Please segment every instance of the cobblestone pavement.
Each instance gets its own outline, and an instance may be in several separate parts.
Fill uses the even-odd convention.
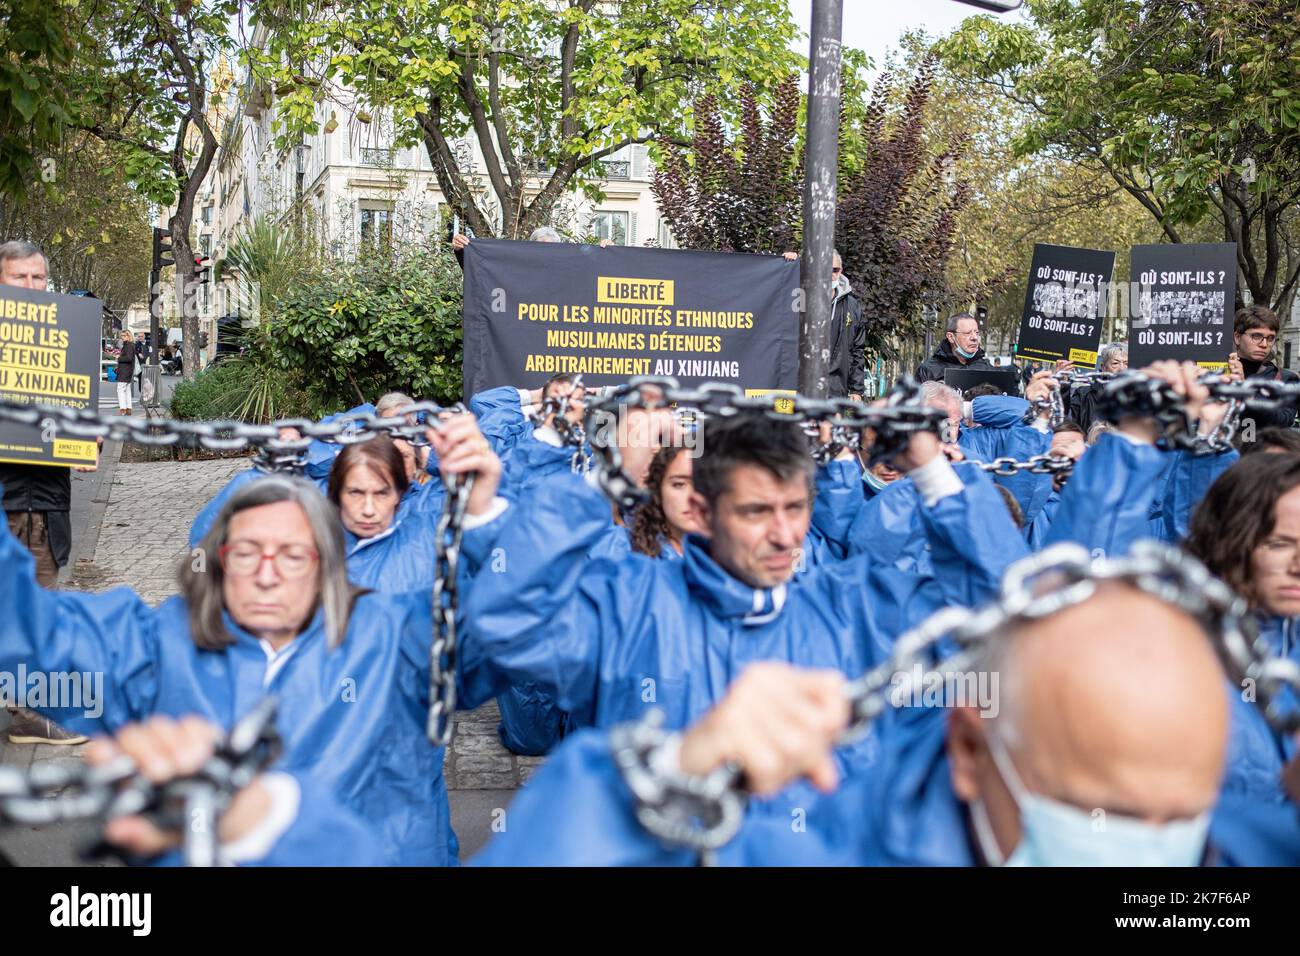
[[[235,473],[248,467],[244,458],[185,462],[117,463],[110,486],[99,493],[108,498],[93,558],[83,558],[74,566],[67,588],[96,592],[126,584],[155,606],[176,591],[177,568],[188,555],[187,534],[195,515]],[[517,757],[502,746],[495,731],[500,717],[494,702],[458,717],[456,735],[448,752],[445,772],[449,789],[505,791],[516,789],[534,772],[542,758]],[[78,762],[82,747],[11,745],[0,734],[0,763],[27,768],[35,761]]]

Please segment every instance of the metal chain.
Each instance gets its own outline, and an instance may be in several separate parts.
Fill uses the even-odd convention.
[[[1024,472],[1039,475],[1069,475],[1077,463],[1074,459],[1059,455],[1040,454],[1023,461],[1007,456],[996,458],[989,462],[977,462],[980,468],[996,476],[1011,477]]]
[[[684,388],[672,377],[637,377],[588,403],[585,421],[586,433],[593,452],[593,469],[598,485],[616,506],[630,509],[645,500],[646,495],[624,471],[622,453],[601,423],[604,417],[615,415],[620,408],[670,408],[678,421],[696,425],[713,417],[726,417],[742,413],[762,413],[774,419],[804,424],[830,422],[836,442],[843,442],[830,457],[845,447],[858,448],[862,428],[873,428],[876,438],[871,449],[869,466],[902,450],[913,433],[924,431],[938,433],[946,413],[921,404],[919,385],[909,377],[900,380],[883,404],[869,406],[849,398],[817,399],[804,396],[772,393],[748,397],[738,385],[707,382],[695,388]],[[815,452],[824,458],[830,448]]]
[[[255,462],[269,470],[299,470],[313,439],[346,445],[370,440],[383,434],[419,445],[427,444],[425,429],[438,426],[438,414],[464,412],[464,405],[443,406],[430,401],[414,402],[386,417],[370,412],[347,413],[327,422],[300,418],[283,419],[267,424],[253,424],[231,420],[185,421],[167,418],[136,418],[103,414],[94,409],[78,409],[55,405],[19,403],[0,397],[0,420],[30,425],[51,421],[58,432],[76,437],[105,438],[149,446],[197,446],[216,451],[240,451],[251,447],[258,453]],[[279,438],[281,429],[294,428],[301,438]]]
[[[1201,623],[1233,680],[1252,680],[1265,717],[1278,733],[1290,734],[1300,728],[1300,713],[1283,708],[1283,691],[1300,692],[1300,664],[1274,656],[1259,638],[1244,601],[1185,552],[1154,541],[1139,541],[1125,558],[1091,558],[1083,547],[1065,542],[1023,559],[1007,569],[997,600],[977,609],[951,607],[940,610],[897,639],[888,658],[847,685],[852,718],[840,742],[859,738],[884,711],[914,698],[908,691],[919,674],[922,688],[948,673],[974,668],[995,638],[1018,624],[1044,618],[1088,600],[1105,581],[1122,581],[1185,611]],[[724,766],[705,779],[663,772],[659,754],[673,736],[661,730],[661,717],[618,727],[610,737],[615,760],[637,801],[637,817],[646,830],[667,844],[704,852],[726,844],[740,827],[746,797],[741,770]]]
[[[0,420],[36,424],[50,418],[69,435],[100,436],[147,445],[170,445],[188,441],[213,450],[237,450],[252,447],[257,450],[254,463],[268,471],[300,473],[313,438],[348,446],[386,435],[420,445],[427,444],[426,429],[441,427],[440,415],[465,411],[463,404],[444,406],[428,401],[410,403],[383,417],[371,412],[346,413],[327,423],[298,418],[260,425],[234,421],[195,422],[161,418],[141,419],[100,415],[96,410],[34,404],[28,406],[0,398]],[[441,746],[449,744],[456,701],[455,681],[457,592],[456,578],[463,522],[473,478],[449,485],[436,531],[433,595],[434,634],[431,646],[429,738]],[[294,428],[301,438],[280,438],[281,429]]]
[[[474,482],[473,474],[448,483],[444,507],[437,524],[434,541],[435,565],[432,599],[434,634],[430,650],[430,675],[427,735],[436,746],[450,746],[454,728],[454,716],[457,704],[456,670],[458,596],[458,576],[463,523]]]
[[[1128,417],[1151,417],[1158,422],[1169,445],[1199,455],[1223,452],[1231,448],[1242,415],[1246,410],[1266,411],[1300,403],[1300,382],[1288,383],[1265,379],[1249,379],[1238,382],[1218,373],[1207,373],[1197,380],[1209,390],[1208,401],[1228,403],[1224,418],[1206,435],[1196,435],[1195,424],[1187,416],[1185,400],[1178,396],[1168,384],[1138,369],[1115,373],[1066,371],[1053,375],[1059,387],[1052,390],[1047,399],[1033,399],[1025,416],[1026,424],[1048,409],[1050,426],[1055,427],[1065,419],[1061,391],[1080,385],[1088,385],[1097,389],[1097,413],[1100,418],[1113,422]]]
[[[282,742],[275,725],[277,700],[269,696],[238,721],[203,767],[193,774],[158,785],[149,781],[129,757],[122,756],[104,765],[69,768],[38,763],[26,771],[0,765],[0,822],[32,826],[82,819],[107,820],[126,815],[147,814],[161,829],[183,831],[185,864],[192,866],[212,866],[217,864],[217,822],[236,794],[278,758]]]

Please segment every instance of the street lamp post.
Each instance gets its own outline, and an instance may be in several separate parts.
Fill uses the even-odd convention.
[[[303,223],[303,196],[307,154],[310,148],[307,144],[301,142],[294,147],[294,152],[296,168],[296,214],[297,236],[301,241]]]
[[[825,398],[829,385],[831,298],[829,290],[835,234],[841,71],[842,0],[812,0],[809,81],[807,113],[807,152],[803,206],[803,239],[801,262],[803,309],[799,343],[800,361],[798,385],[801,394]]]

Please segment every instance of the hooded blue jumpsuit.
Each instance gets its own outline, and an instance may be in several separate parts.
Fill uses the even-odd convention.
[[[872,771],[845,779],[833,794],[813,797],[806,807],[806,832],[791,826],[788,817],[748,813],[737,835],[716,854],[719,864],[737,866],[974,866],[982,863],[965,806],[953,790],[945,746],[945,710],[912,708],[886,716],[878,761]],[[554,866],[691,866],[698,860],[692,851],[664,846],[636,821],[633,798],[613,761],[606,733],[586,730],[567,740],[511,805],[511,829],[495,837],[474,861],[475,865]],[[1212,816],[1207,863],[1246,865],[1300,865],[1300,817],[1291,806],[1288,812],[1224,797]]]
[[[858,675],[879,660],[895,635],[881,633],[873,612],[883,586],[866,558],[830,563],[813,569],[774,589],[753,589],[732,576],[712,560],[707,540],[689,535],[681,561],[656,561],[635,554],[619,562],[583,562],[583,557],[608,526],[609,506],[600,494],[575,477],[544,483],[507,523],[494,544],[510,557],[510,575],[481,574],[473,581],[465,608],[466,640],[515,681],[535,680],[578,726],[605,726],[641,715],[650,705],[665,709],[670,727],[686,726],[713,705],[744,666],[755,660],[778,660]],[[991,595],[1005,567],[1025,552],[990,481],[978,470],[961,474],[968,484],[923,511],[941,577],[953,603],[977,604]],[[755,804],[789,821],[789,811],[808,796],[801,785],[777,799]],[[839,755],[843,767],[869,765],[874,744],[870,736],[855,749]]]
[[[458,855],[442,776],[443,752],[425,737],[432,622],[429,593],[360,596],[356,599],[340,646],[328,649],[323,615],[319,608],[303,632],[272,659],[269,647],[222,615],[231,643],[221,650],[201,650],[192,639],[186,603],[177,595],[153,609],[124,587],[100,594],[45,591],[35,583],[32,557],[5,529],[0,529],[0,594],[11,613],[0,624],[0,670],[103,674],[102,712],[89,716],[85,708],[35,708],[72,730],[88,734],[108,732],[158,713],[175,717],[197,714],[227,729],[269,692],[279,697],[278,727],[286,748],[277,768],[301,773],[334,796],[343,807],[375,828],[384,862],[405,865],[453,865]],[[471,648],[464,648],[457,673],[461,704],[468,709],[489,698],[503,679],[489,674]],[[491,522],[465,532],[462,551],[470,569],[480,562],[498,526]],[[330,846],[320,846],[321,862],[335,862]]]

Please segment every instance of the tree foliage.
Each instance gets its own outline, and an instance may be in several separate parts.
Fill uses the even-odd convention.
[[[664,158],[653,176],[652,193],[677,242],[687,248],[742,252],[780,252],[793,248],[801,210],[801,167],[796,149],[800,97],[797,77],[791,76],[775,88],[769,120],[763,117],[757,90],[750,84],[741,91],[739,132],[733,142],[727,135],[726,124],[715,95],[708,93],[694,104],[695,127],[690,151],[672,143],[665,144]]]
[[[354,90],[366,112],[386,111],[395,118],[398,146],[419,143],[425,147],[441,189],[456,214],[478,235],[517,238],[551,221],[557,200],[572,186],[589,186],[603,177],[602,161],[628,144],[683,137],[688,121],[681,106],[710,91],[727,103],[746,82],[768,89],[798,65],[787,45],[795,32],[785,0],[623,0],[615,5],[588,0],[468,0],[446,3],[412,3],[407,0],[309,0],[264,11],[262,21],[273,31],[270,45],[255,58],[256,69],[277,98],[282,143],[316,129],[316,102],[336,82]],[[475,175],[475,145],[486,163],[486,184]]]
[[[303,283],[279,300],[272,320],[266,328],[267,346],[281,369],[301,371],[311,400],[311,414],[320,415],[374,399],[385,391],[402,390],[419,397],[444,401],[460,400],[462,376],[462,275],[450,252],[419,250],[396,252],[392,259],[371,257],[348,263],[334,263],[323,273]]]
[[[1214,222],[1220,240],[1237,242],[1241,284],[1254,301],[1278,305],[1289,300],[1300,273],[1300,260],[1288,255],[1287,235],[1300,195],[1300,10],[1289,0],[1028,0],[1029,23],[1002,23],[988,17],[972,17],[938,46],[947,63],[975,80],[993,85],[1026,110],[1027,121],[1015,144],[1020,155],[1042,154],[1082,163],[1106,173],[1153,217],[1170,241],[1181,242],[1208,218]]]

